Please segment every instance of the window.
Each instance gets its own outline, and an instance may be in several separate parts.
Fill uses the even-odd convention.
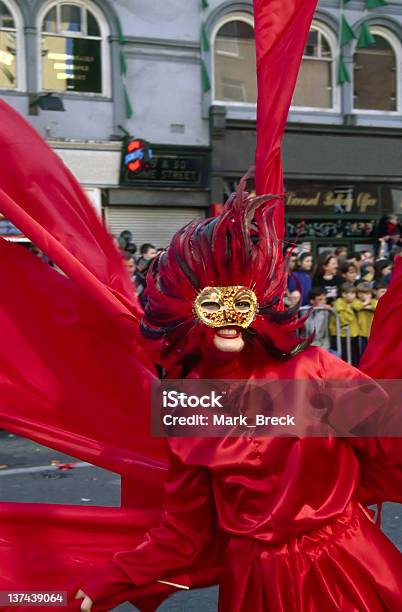
[[[8,6],[2,1],[0,1],[0,89],[17,89],[17,30],[15,20]]]
[[[335,67],[332,37],[331,32],[325,30],[320,26],[314,24],[310,30],[302,61],[294,95],[292,103],[292,107],[298,107],[328,109],[333,109],[335,106]]]
[[[255,104],[257,100],[257,89],[256,66],[254,32],[251,17],[242,17],[232,18],[219,27],[215,37],[214,46],[214,96],[217,101]]]
[[[68,92],[102,94],[106,94],[107,84],[105,66],[107,62],[107,34],[95,7],[87,3],[59,2],[48,8],[41,23],[41,52],[42,90],[56,92]]]
[[[394,213],[400,215],[402,212],[402,187],[401,187],[395,186],[397,187],[391,187],[391,193]]]
[[[366,48],[356,50],[354,57],[354,108],[360,110],[385,111],[398,111],[397,91],[398,76],[396,54],[393,47],[387,38],[373,31],[375,43]]]

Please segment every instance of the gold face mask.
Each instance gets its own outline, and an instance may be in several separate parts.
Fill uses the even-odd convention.
[[[227,287],[206,287],[199,293],[195,301],[194,306],[195,313],[199,320],[210,327],[215,328],[230,326],[238,326],[246,329],[252,322],[257,314],[258,306],[256,295],[252,290],[241,286],[229,286]]]

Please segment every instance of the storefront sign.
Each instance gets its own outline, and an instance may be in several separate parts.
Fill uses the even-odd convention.
[[[154,153],[150,163],[150,168],[134,175],[127,172],[123,165],[122,170],[121,184],[126,185],[143,185],[145,184],[158,186],[203,187],[207,187],[207,158],[205,155],[175,154],[165,154],[154,149]]]
[[[373,215],[379,217],[383,213],[395,212],[402,215],[402,208],[398,208],[402,200],[402,188],[397,185],[390,185],[378,183],[362,183],[318,182],[306,180],[285,180],[286,208],[287,213],[306,218],[319,215]],[[239,180],[231,179],[225,179],[224,184],[223,202],[236,188]],[[247,182],[247,191],[254,194],[254,180],[250,178]]]
[[[288,181],[285,186],[287,194],[287,208],[291,211],[309,212],[314,213],[318,212],[333,213],[352,213],[365,214],[379,211],[381,207],[380,193],[378,185],[367,184],[347,185],[320,184],[318,183]]]

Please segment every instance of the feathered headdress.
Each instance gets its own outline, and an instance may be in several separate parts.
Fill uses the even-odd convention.
[[[176,233],[167,249],[154,263],[147,277],[147,294],[148,300],[141,328],[144,335],[149,338],[164,338],[164,357],[170,357],[169,362],[181,362],[200,353],[200,346],[205,345],[205,336],[212,331],[197,319],[194,313],[194,302],[199,292],[206,287],[243,286],[255,292],[258,302],[258,312],[253,322],[243,333],[245,339],[257,349],[264,349],[281,358],[289,357],[306,347],[310,340],[301,341],[298,332],[305,322],[297,316],[298,306],[284,311],[282,304],[287,282],[288,257],[282,254],[282,243],[276,235],[273,214],[276,202],[285,196],[272,195],[252,197],[244,190],[247,174],[240,183],[236,193],[232,194],[220,216],[192,222]]]

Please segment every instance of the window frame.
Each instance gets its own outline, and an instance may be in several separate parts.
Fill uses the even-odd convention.
[[[313,20],[309,32],[313,29],[318,31],[326,39],[331,51],[332,60],[331,58],[332,70],[331,69],[332,82],[332,107],[306,106],[296,106],[291,103],[290,112],[294,113],[313,112],[317,112],[331,114],[339,114],[341,111],[341,92],[340,87],[337,82],[337,40],[335,32],[327,25],[321,21],[317,20]],[[311,61],[323,61],[321,58],[317,60],[312,57],[307,56],[305,57]],[[303,62],[304,57],[304,51],[302,60]]]
[[[226,100],[216,99],[215,57],[216,51],[216,38],[221,28],[228,23],[235,21],[241,21],[252,27],[253,32],[255,28],[254,19],[252,15],[246,12],[229,12],[216,22],[211,33],[210,42],[211,40],[211,89],[212,105],[221,106],[229,108],[250,109],[255,113],[257,105],[257,103]],[[231,54],[222,53],[223,56],[228,57],[238,57]]]
[[[11,14],[13,18],[15,26],[15,29],[2,29],[2,31],[15,31],[16,39],[16,61],[17,65],[16,76],[16,87],[12,88],[0,87],[0,92],[9,93],[23,92],[26,91],[26,73],[25,50],[24,22],[22,14],[18,6],[14,0],[1,0]]]
[[[353,49],[353,58],[352,99],[352,111],[354,115],[385,116],[394,117],[402,115],[402,44],[394,33],[385,27],[377,26],[368,24],[370,28],[370,32],[374,35],[384,38],[393,50],[395,55],[396,71],[396,94],[397,102],[395,111],[368,109],[361,109],[355,108],[354,103],[355,103],[354,96],[355,87],[354,76],[355,55],[358,51],[356,42]]]
[[[96,40],[100,40],[101,54],[101,62],[102,92],[57,91],[53,92],[59,96],[77,98],[75,97],[111,99],[112,92],[111,73],[111,67],[110,28],[108,23],[106,17],[99,7],[90,0],[52,0],[41,7],[37,17],[37,27],[38,35],[37,40],[38,74],[38,91],[45,93],[50,93],[43,88],[42,51],[42,37],[48,35],[63,38],[80,38]],[[74,5],[91,11],[98,23],[100,31],[100,37],[84,35],[72,31],[56,33],[46,32],[43,29],[43,24],[45,17],[50,9],[63,5]]]

